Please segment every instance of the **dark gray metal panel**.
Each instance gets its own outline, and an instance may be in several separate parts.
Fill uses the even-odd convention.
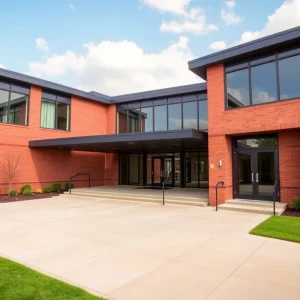
[[[182,101],[182,97],[180,96],[176,96],[178,97],[169,97],[168,100],[168,104],[172,104],[181,103]]]
[[[164,98],[169,96],[198,92],[206,91],[207,87],[206,83],[196,83],[198,84],[194,84],[176,87],[155,90],[143,92],[117,96],[111,97],[112,104],[113,103],[119,103],[121,102],[142,100],[158,98]]]
[[[1,81],[0,84],[0,89],[6,90],[9,91],[10,89],[10,85],[8,83],[4,82]]]
[[[69,95],[72,95],[84,98],[90,100],[105,104],[109,104],[110,102],[110,97],[108,96],[104,96],[104,95],[100,97],[93,94],[89,93],[73,88],[41,79],[26,75],[8,70],[0,68],[0,77],[4,77],[10,80],[13,80],[37,86],[55,91],[65,93]]]
[[[161,144],[167,147],[170,146],[170,141],[183,141],[185,140],[202,142],[203,146],[207,146],[207,133],[202,131],[191,129],[187,129],[183,130],[161,131],[155,132],[139,133],[106,135],[88,136],[64,138],[30,141],[28,145],[32,148],[54,148],[70,150],[75,150],[86,149],[82,151],[93,151],[93,149],[106,149],[107,152],[110,148],[110,152],[118,152],[111,148],[117,145],[120,145],[120,151],[126,147],[132,148],[133,145],[142,146],[145,144],[154,146],[157,144]]]
[[[154,106],[164,105],[167,104],[167,99],[156,99],[158,100],[154,100]]]
[[[276,45],[287,43],[294,41],[300,40],[300,26],[294,28],[271,35],[237,46],[215,53],[193,60],[188,62],[189,69],[201,77],[201,78],[206,79],[206,68],[211,65],[221,62],[225,62],[232,59],[237,57],[242,58],[243,55],[254,53],[264,48],[269,48]]]
[[[11,92],[19,93],[22,94],[29,95],[30,93],[30,89],[27,87],[16,85],[12,84],[11,87]]]

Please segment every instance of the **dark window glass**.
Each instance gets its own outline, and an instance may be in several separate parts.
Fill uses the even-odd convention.
[[[202,100],[204,101],[199,101],[199,128],[200,130],[204,130],[208,129],[208,115],[207,104],[207,100]]]
[[[155,106],[154,109],[154,130],[156,131],[160,131],[167,130],[167,106],[165,105],[163,106]]]
[[[237,140],[237,147],[240,148],[252,148],[271,147],[276,147],[277,145],[277,138],[275,137],[266,137],[264,138],[260,138],[254,139],[256,138],[250,139],[241,139]]]
[[[69,130],[69,105],[64,103],[57,103],[57,129],[64,130]]]
[[[182,117],[181,116],[181,104],[174,104],[168,106],[168,129],[170,130],[181,129],[182,126],[181,121]]]
[[[185,129],[189,129],[194,128],[192,129],[197,129],[197,102],[189,102],[183,104],[183,128]]]
[[[279,60],[278,65],[279,63],[279,73],[280,93],[280,99],[289,99],[296,98],[300,97],[300,82],[299,78],[300,64],[300,55],[292,57],[290,57],[285,59]]]
[[[23,94],[12,92],[11,91],[10,100],[10,110],[9,123],[23,125],[27,125],[27,114],[28,108],[27,110],[28,102],[28,96]]]
[[[139,121],[139,115],[133,116],[132,117],[130,113],[129,118],[129,125],[128,123],[129,132],[132,133],[139,132],[139,125],[138,127]]]
[[[247,106],[250,104],[249,97],[249,82],[248,69],[244,69],[246,70],[235,71],[237,72],[228,73],[226,76],[227,90],[227,108],[231,109],[234,108]]]
[[[153,131],[153,107],[149,107],[147,108],[142,108],[141,111],[141,132],[149,132]]]
[[[5,123],[7,123],[8,120],[7,119],[8,106],[9,98],[9,93],[8,91],[0,90],[0,122]]]
[[[275,62],[271,62],[251,68],[251,72],[252,94],[252,104],[258,104],[272,102],[277,101],[277,95],[276,72],[276,66]]]
[[[121,111],[117,112],[117,133],[126,133],[127,131],[127,111]]]

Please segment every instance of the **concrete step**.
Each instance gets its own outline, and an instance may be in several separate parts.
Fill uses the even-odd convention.
[[[110,195],[102,195],[92,196],[88,194],[86,194],[82,195],[70,193],[72,194],[65,193],[67,194],[61,194],[60,197],[80,199],[87,199],[104,200],[121,201],[140,202],[149,203],[162,204],[162,197],[160,198],[146,198],[140,197],[136,198],[132,197],[122,197]],[[200,202],[181,200],[173,200],[165,199],[165,204],[180,205],[191,206],[204,207],[208,206],[208,203],[198,201]]]
[[[251,200],[237,199],[233,199],[231,200],[226,200],[226,204],[240,205],[245,206],[253,206],[260,207],[273,208],[273,202],[271,201],[267,201]],[[276,202],[275,204],[276,208],[283,209],[284,209],[288,206],[284,203],[282,203]]]
[[[106,192],[91,190],[92,191],[85,190],[83,191],[79,189],[78,190],[74,189],[71,194],[74,195],[87,196],[94,197],[98,197],[98,196],[111,198],[112,197],[128,198],[132,199],[133,198],[154,199],[161,200],[162,198],[163,193],[157,194],[142,194],[144,193],[138,194],[139,193],[134,194],[128,193]],[[166,200],[187,201],[200,203],[199,202],[207,203],[208,199],[203,198],[199,198],[184,196],[178,196],[168,195],[166,191],[165,194],[165,198]],[[69,191],[64,193],[69,194]]]
[[[245,204],[244,201],[238,200],[227,200],[225,204],[218,205],[218,209],[221,210],[237,211],[242,212],[252,213],[268,215],[273,215],[273,207],[272,203],[269,202],[269,206],[263,205],[262,204],[255,201],[252,202],[252,205],[249,204],[251,203]],[[286,208],[286,204],[278,203],[276,203],[275,209],[275,213],[276,215],[280,215],[284,212]],[[250,202],[252,201],[248,201],[246,202]]]

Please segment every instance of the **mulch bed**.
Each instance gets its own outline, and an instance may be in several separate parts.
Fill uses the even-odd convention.
[[[0,195],[0,203],[4,203],[20,201],[34,200],[37,199],[50,198],[58,195],[63,192],[53,192],[49,193],[34,194],[31,196],[24,196],[20,194],[16,196],[2,195]]]
[[[287,210],[281,215],[284,216],[289,216],[296,217],[300,217],[300,211],[297,211],[293,209],[289,208],[285,209]]]

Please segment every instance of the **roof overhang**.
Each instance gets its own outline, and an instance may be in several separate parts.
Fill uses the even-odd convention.
[[[207,132],[191,129],[186,129],[182,130],[162,131],[155,132],[122,134],[104,135],[86,136],[66,138],[39,140],[34,140],[29,142],[29,147],[34,148],[48,148],[66,150],[112,153],[140,153],[145,152],[149,153],[172,152],[180,152],[180,150],[198,151],[202,149],[207,149],[208,144],[207,139]]]
[[[225,63],[241,59],[246,59],[250,58],[254,56],[262,55],[266,53],[271,50],[277,51],[285,47],[296,45],[299,45],[300,41],[300,27],[296,27],[291,29],[284,31],[271,35],[246,43],[237,46],[215,53],[202,57],[188,62],[189,69],[200,77],[205,80],[207,79],[206,72],[207,68],[211,66],[215,65],[219,63]]]

